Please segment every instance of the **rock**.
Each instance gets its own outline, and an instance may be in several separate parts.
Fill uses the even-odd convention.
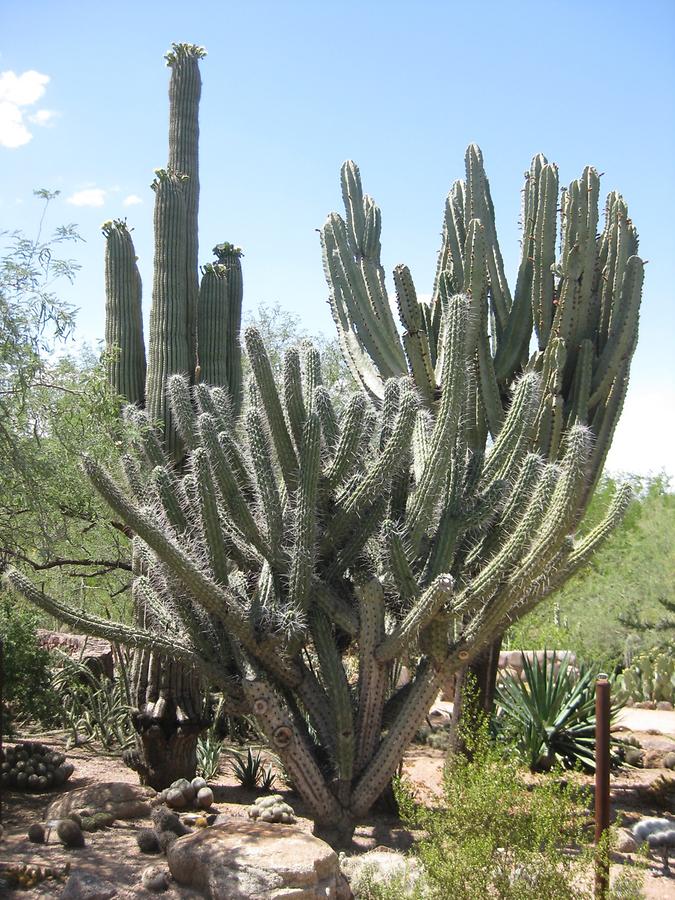
[[[89,874],[73,874],[69,878],[61,895],[61,900],[109,900],[117,896],[117,887],[109,881],[101,879]]]
[[[152,788],[121,782],[105,782],[91,785],[65,794],[52,803],[47,811],[47,818],[66,818],[71,811],[87,809],[94,813],[101,812],[108,812],[116,819],[127,819],[148,817],[151,811],[151,800],[156,794]]]
[[[169,874],[167,869],[157,866],[149,866],[143,870],[141,877],[141,882],[144,888],[148,891],[158,893],[166,891],[169,885]]]
[[[666,768],[671,769],[675,769],[675,752],[672,751],[665,754],[662,761],[662,765]]]
[[[104,675],[109,678],[113,679],[113,659],[112,646],[107,640],[87,636],[51,631],[44,629],[37,629],[37,637],[39,646],[48,650],[57,649],[74,659],[85,664],[94,675]]]
[[[283,829],[263,824],[244,823],[239,820],[231,820],[228,824],[218,825],[178,839],[167,853],[170,872],[178,883],[201,891],[210,900],[320,900],[345,900],[352,896],[339,869],[337,855],[327,843],[291,825]]]
[[[639,701],[634,704],[634,707],[640,709],[648,709],[652,710],[656,708],[656,704],[655,701],[648,700],[646,701]]]
[[[672,711],[674,707],[670,701],[657,701],[656,706],[656,710]]]
[[[638,848],[637,842],[632,834],[627,829],[619,829],[617,836],[617,840],[614,848],[617,852],[625,854],[635,852]]]

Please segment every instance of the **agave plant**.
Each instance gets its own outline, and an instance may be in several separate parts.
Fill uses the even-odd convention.
[[[267,791],[273,786],[276,776],[271,767],[265,764],[266,760],[259,748],[254,754],[249,747],[245,755],[235,752],[232,755],[231,767],[232,773],[241,786],[246,789],[253,790],[260,786]]]
[[[497,720],[503,735],[514,738],[518,748],[532,771],[548,771],[557,764],[570,769],[578,765],[589,771],[595,770],[595,673],[583,665],[578,672],[570,665],[568,658],[563,658],[558,668],[545,651],[540,659],[536,657],[531,661],[523,654],[523,680],[507,672],[497,688]],[[611,722],[616,716],[619,707],[613,705],[610,715]],[[613,763],[619,763],[619,756],[613,753]]]

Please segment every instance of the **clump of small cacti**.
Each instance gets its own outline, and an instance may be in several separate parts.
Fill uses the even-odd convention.
[[[258,798],[247,810],[249,818],[263,822],[272,823],[294,824],[297,821],[292,807],[284,801],[281,795],[276,794]]]
[[[74,770],[73,764],[67,763],[65,755],[37,742],[21,742],[12,747],[8,747],[0,750],[0,787],[7,789],[11,788],[21,791],[41,792],[63,785],[71,776]]]
[[[617,680],[616,689],[616,696],[622,703],[655,702],[666,701],[675,702],[675,655],[663,652],[653,656],[648,653],[644,653],[634,658],[631,665],[625,668]]]
[[[675,849],[675,820],[660,818],[644,818],[632,828],[632,833],[638,844],[647,843],[650,848],[661,852],[663,863],[663,876],[670,876],[669,856]]]
[[[66,862],[63,866],[59,867],[24,864],[10,864],[4,868],[3,875],[10,887],[16,887],[29,890],[47,879],[52,879],[61,882],[70,874],[70,862]]]
[[[179,779],[175,781],[167,788],[157,795],[156,802],[160,804],[165,804],[172,809],[185,810],[195,807],[206,810],[213,804],[213,793],[203,778],[195,777],[191,782],[186,779]]]

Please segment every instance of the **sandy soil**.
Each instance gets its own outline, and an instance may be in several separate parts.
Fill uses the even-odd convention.
[[[0,843],[0,875],[7,864],[23,864],[58,867],[70,860],[73,872],[105,879],[118,886],[120,900],[151,896],[138,887],[141,873],[148,864],[164,865],[164,858],[139,853],[135,840],[136,832],[150,823],[146,820],[122,821],[103,831],[86,835],[87,847],[76,850],[65,850],[54,836],[47,845],[32,845],[26,838],[27,827],[34,822],[43,821],[45,811],[55,794],[22,794],[7,791],[2,799],[2,820],[4,836]],[[620,813],[626,826],[646,815],[662,815],[675,811],[662,808],[649,791],[649,786],[662,775],[673,776],[668,770],[646,769],[621,772],[612,778],[612,799],[613,817]],[[75,772],[65,789],[72,790],[97,782],[110,781],[137,782],[136,775],[115,758],[96,754],[86,749],[78,748],[67,751],[69,760],[75,764]],[[415,838],[394,816],[375,814],[357,828],[354,839],[354,853],[380,846],[407,850]],[[430,801],[439,796],[444,756],[443,752],[427,748],[414,748],[406,755],[404,773],[415,783],[419,796]],[[230,776],[222,775],[214,782],[215,811],[246,819],[246,808],[258,795],[244,790]],[[649,725],[646,731],[635,732],[642,745],[675,749],[675,734],[654,734],[657,711],[640,710],[640,726]],[[675,898],[675,877],[665,878],[656,875],[657,865],[653,862],[645,877],[645,896],[650,900]],[[63,884],[50,879],[23,894],[32,897],[59,897],[63,890]],[[282,787],[275,787],[295,809],[300,827],[312,830],[300,799]],[[58,749],[64,749],[57,737],[31,736]],[[174,887],[163,896],[188,898],[195,895]],[[626,858],[616,854],[614,870],[618,870]]]

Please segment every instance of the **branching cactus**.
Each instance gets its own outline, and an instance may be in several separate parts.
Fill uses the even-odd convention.
[[[428,430],[425,414],[433,420],[447,415],[445,404],[444,313],[453,294],[464,293],[468,303],[465,339],[466,380],[471,386],[464,410],[465,443],[476,460],[488,454],[485,467],[492,479],[507,478],[511,483],[525,458],[532,478],[538,478],[542,463],[560,461],[568,451],[570,435],[579,424],[588,427],[589,447],[583,478],[568,513],[569,534],[579,525],[600,476],[625,397],[631,360],[636,345],[644,266],[637,253],[638,238],[622,196],[613,192],[607,197],[603,230],[599,233],[599,174],[590,166],[567,189],[559,190],[557,167],[540,154],[534,157],[523,186],[521,256],[514,291],[508,285],[496,233],[495,214],[480,149],[472,144],[466,152],[466,180],[455,182],[446,201],[442,242],[431,301],[418,301],[409,268],[399,264],[393,274],[401,333],[393,318],[380,258],[381,211],[363,191],[358,166],[347,161],[340,172],[346,217],[330,214],[320,234],[331,306],[343,352],[353,373],[377,407],[386,407],[387,379],[411,376],[424,406],[415,428],[420,441]],[[512,520],[506,506],[506,515],[494,515],[492,526],[465,561],[467,576],[489,554],[512,539]],[[496,669],[500,637],[474,668],[487,708]],[[435,510],[443,502],[437,486],[456,469],[457,461],[448,456],[434,474],[434,491],[427,501]],[[565,575],[551,572],[547,589],[557,587]],[[447,558],[447,548],[441,543],[434,548],[438,559]],[[458,507],[454,514],[461,523],[468,512]],[[417,550],[419,530],[411,535]]]
[[[552,583],[581,565],[619,516],[628,496],[622,490],[603,524],[578,544],[571,537],[593,450],[591,430],[579,422],[567,429],[561,458],[551,463],[531,451],[528,440],[542,387],[542,375],[530,371],[518,381],[499,436],[487,456],[472,449],[473,424],[465,413],[475,398],[470,371],[471,300],[464,294],[450,295],[441,314],[438,350],[442,363],[437,416],[431,417],[410,376],[387,379],[379,414],[357,393],[339,416],[322,384],[315,351],[291,351],[285,359],[283,388],[275,384],[269,359],[256,329],[245,332],[254,381],[249,405],[237,421],[221,388],[192,387],[184,375],[169,380],[170,411],[188,455],[183,470],[158,453],[160,438],[143,412],[133,408],[140,438],[126,453],[127,488],[91,460],[85,470],[109,505],[136,535],[143,572],[135,584],[157,626],[115,624],[75,610],[42,593],[15,570],[6,575],[11,586],[50,613],[81,629],[193,665],[224,692],[231,709],[254,716],[315,818],[318,831],[336,842],[345,840],[391,780],[408,745],[447,676],[473,658],[511,618],[536,603]],[[416,658],[412,680],[405,687],[391,688],[397,660]]]
[[[154,262],[147,367],[143,334],[141,283],[131,233],[125,221],[105,222],[106,336],[108,376],[113,390],[139,409],[145,409],[150,420],[158,426],[158,455],[166,451],[180,469],[186,448],[167,400],[167,382],[176,372],[186,375],[191,383],[205,381],[224,390],[235,413],[241,405],[241,360],[240,337],[242,294],[240,250],[224,242],[213,249],[217,262],[204,266],[199,284],[197,219],[199,192],[198,165],[198,112],[201,89],[199,62],[205,51],[193,45],[175,43],[166,58],[171,69],[168,168],[156,170],[152,188],[154,195]],[[127,754],[127,760],[152,787],[163,788],[178,778],[195,775],[197,734],[203,726],[202,698],[195,672],[170,658],[145,649],[135,654],[133,674],[137,713],[135,719],[140,738],[139,753]],[[139,578],[133,588],[136,621],[148,628],[163,626],[155,611],[149,606]],[[134,571],[139,577],[146,570],[142,554],[134,553]],[[125,461],[130,478],[133,460]]]

